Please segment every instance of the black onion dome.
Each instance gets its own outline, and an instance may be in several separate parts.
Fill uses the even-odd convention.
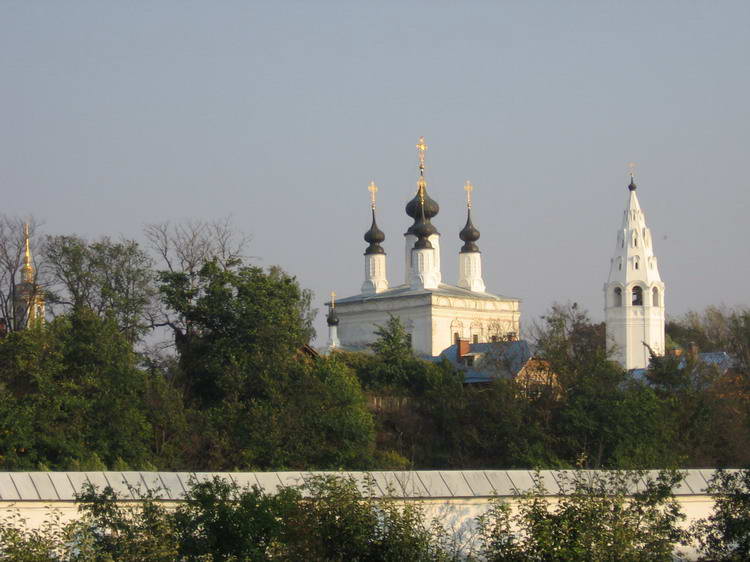
[[[433,247],[429,240],[429,237],[437,232],[437,230],[428,219],[421,215],[415,222],[410,229],[410,232],[418,237],[418,240],[415,242],[414,249],[431,249]]]
[[[374,254],[385,254],[384,249],[380,245],[385,239],[385,234],[377,227],[375,216],[375,212],[373,208],[372,213],[372,223],[370,228],[364,235],[364,239],[369,245],[365,252],[365,255]]]
[[[335,308],[330,308],[329,313],[327,316],[327,325],[330,326],[338,326],[339,322],[339,318],[336,312]]]
[[[628,184],[628,189],[631,191],[635,191],[637,187],[637,186],[634,181],[634,177],[632,176],[631,175],[631,180],[629,186]]]
[[[406,211],[407,215],[414,219],[414,223],[408,228],[406,234],[413,234],[418,236],[416,229],[420,220],[426,221],[432,230],[431,234],[437,233],[436,227],[430,223],[430,219],[437,215],[439,211],[439,205],[432,199],[428,196],[425,189],[424,196],[424,205],[423,205],[418,191],[415,196],[406,206]]]
[[[471,211],[469,208],[467,215],[467,220],[466,224],[459,234],[460,239],[465,242],[460,251],[462,253],[479,252],[479,247],[475,244],[480,237],[480,233],[474,226],[471,220]]]
[[[434,218],[439,213],[439,207],[438,203],[428,196],[425,189],[424,198],[424,217],[428,219]],[[420,195],[418,190],[416,195],[407,204],[405,208],[407,215],[413,219],[416,219],[421,213]]]

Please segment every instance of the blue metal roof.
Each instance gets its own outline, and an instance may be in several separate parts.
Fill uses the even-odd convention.
[[[455,344],[445,349],[437,359],[446,358],[458,369],[464,372],[464,382],[469,383],[489,382],[497,378],[514,378],[531,357],[531,350],[529,344],[524,340],[519,341],[476,343],[469,344],[469,353],[476,358],[473,365],[469,366],[458,360],[458,345]]]
[[[735,362],[731,355],[724,351],[717,352],[704,352],[698,353],[697,360],[706,365],[716,367],[722,374],[733,367]],[[629,370],[629,374],[639,381],[645,382],[649,382],[647,378],[648,369],[642,368]],[[678,366],[679,369],[684,369],[687,364],[687,357],[682,356]]]

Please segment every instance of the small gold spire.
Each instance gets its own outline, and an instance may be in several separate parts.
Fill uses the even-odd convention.
[[[336,295],[335,291],[331,291],[330,296],[331,297],[330,304],[331,309],[335,308],[335,299]]]
[[[472,192],[474,188],[470,181],[468,179],[465,183],[464,190],[466,191],[467,199],[467,208],[471,210],[472,204]]]
[[[630,162],[628,163],[629,173],[630,179],[633,180],[635,175],[636,163],[634,162]]]
[[[371,182],[368,187],[368,191],[370,192],[370,199],[371,207],[374,211],[375,210],[376,206],[376,194],[378,190],[378,188],[374,181],[371,181]]]
[[[426,188],[426,182],[423,176],[419,176],[421,177],[418,180],[418,193],[421,203],[424,204]]]
[[[34,274],[30,246],[29,223],[24,223],[24,245],[25,243],[24,261],[22,269],[22,278],[25,283],[34,283]]]
[[[425,142],[424,137],[420,137],[417,145],[419,161],[419,166],[420,172],[423,172],[425,165],[425,152],[428,148]]]

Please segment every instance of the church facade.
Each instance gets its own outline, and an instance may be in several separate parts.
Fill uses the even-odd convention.
[[[376,326],[384,326],[391,315],[399,318],[410,336],[414,351],[421,356],[435,357],[459,340],[481,343],[517,338],[520,330],[520,301],[486,291],[482,273],[481,253],[477,244],[480,234],[473,224],[471,214],[471,196],[473,188],[467,181],[467,221],[456,240],[458,268],[456,285],[443,282],[441,264],[441,236],[432,222],[439,212],[439,205],[428,195],[425,174],[425,142],[422,138],[418,144],[419,170],[416,193],[406,206],[406,213],[412,223],[404,234],[405,246],[404,258],[405,270],[404,282],[392,287],[388,279],[386,254],[382,246],[386,236],[377,226],[375,208],[376,185],[370,184],[372,224],[363,237],[368,244],[364,254],[364,279],[360,293],[328,303],[329,349],[341,348],[355,350],[366,349],[375,339]]]

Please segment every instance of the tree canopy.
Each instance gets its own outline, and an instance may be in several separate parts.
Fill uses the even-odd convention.
[[[10,317],[0,341],[0,469],[78,469],[102,467],[180,469],[536,468],[641,468],[750,465],[750,310],[712,307],[667,322],[668,339],[677,350],[653,359],[646,374],[632,375],[610,360],[603,327],[575,304],[554,304],[531,332],[536,361],[550,376],[532,389],[500,368],[490,382],[465,385],[462,371],[449,361],[415,357],[406,331],[396,316],[376,328],[376,340],[368,351],[317,356],[308,346],[314,338],[312,296],[293,276],[276,267],[260,268],[243,257],[246,238],[236,233],[227,221],[147,226],[150,251],[134,241],[100,238],[91,242],[75,235],[48,236],[37,256],[37,284],[45,289],[50,311],[48,325],[17,331]],[[0,228],[0,311],[6,316],[20,262],[19,221],[2,216]],[[702,361],[694,350],[728,352],[730,360],[720,367]],[[39,229],[31,229],[36,243],[42,239]]]

